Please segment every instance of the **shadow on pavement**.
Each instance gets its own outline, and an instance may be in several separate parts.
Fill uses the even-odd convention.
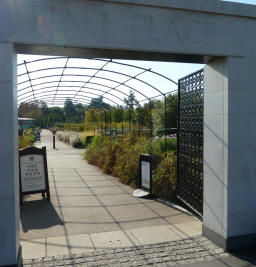
[[[236,250],[229,252],[232,256],[241,260],[244,262],[245,262],[243,266],[245,267],[250,266],[256,266],[256,246],[252,246],[254,247],[250,247],[242,249]]]
[[[41,199],[43,200],[37,200],[25,202],[23,204],[20,211],[21,221],[22,227],[24,232],[26,232],[31,229],[42,229],[57,225],[64,225],[63,221],[59,216],[54,207],[51,203],[46,201],[47,200]]]
[[[256,266],[256,247],[250,247],[242,249],[236,250],[235,250],[228,252],[229,256],[221,258],[206,262],[198,262],[194,264],[184,264],[178,266],[181,267],[251,267]]]

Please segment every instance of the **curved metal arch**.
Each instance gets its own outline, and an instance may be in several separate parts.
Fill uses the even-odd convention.
[[[46,103],[47,105],[47,101],[51,101],[53,93],[52,96],[51,94],[49,98],[49,95],[46,95],[42,97],[39,101],[43,103]],[[29,105],[33,106],[34,102],[35,103],[33,99],[31,99],[33,98],[29,99],[26,101],[21,102],[20,104],[25,104],[29,106]],[[82,104],[85,103],[85,105],[90,104],[90,99],[92,99],[88,97],[88,100],[84,98],[85,99],[80,99],[78,100],[83,102],[84,103],[79,102],[77,102]],[[61,100],[58,101],[61,102],[63,105],[63,101],[64,100],[65,100],[67,98],[65,97],[61,97],[63,100]]]
[[[160,76],[165,79],[175,84],[176,85],[178,85],[178,83],[171,79],[161,74],[151,70],[151,67],[148,71],[151,73],[156,74],[154,75]],[[132,65],[130,64],[119,62],[113,61],[113,59],[111,63],[120,64],[118,65],[123,65],[131,67],[135,67],[143,70],[147,70],[147,69],[137,66]]]
[[[139,75],[132,76],[119,72],[108,70],[102,69],[101,71],[115,74],[122,75],[129,78],[129,80],[134,79],[139,81],[157,91],[160,93],[162,92],[160,91],[153,86],[135,77]],[[55,67],[51,68],[46,68],[33,71],[28,72],[31,73],[29,74],[33,73],[50,70],[62,69],[64,67]],[[96,71],[99,69],[95,68],[77,67],[66,67],[66,69],[75,69],[92,70]],[[114,88],[115,90],[117,86],[118,87],[126,84],[124,83],[128,81],[122,82],[118,82],[114,80],[113,81],[119,84]],[[133,90],[147,98],[147,96],[138,91],[133,88],[131,89]],[[22,74],[18,75],[18,77],[20,77],[24,75],[27,75],[27,73]],[[33,80],[29,78],[26,82],[29,82]],[[102,78],[99,76],[94,76],[94,78]],[[34,80],[36,79],[38,78],[34,78]],[[91,77],[93,76],[88,76]],[[128,87],[127,84],[126,86]]]
[[[29,107],[24,107],[25,112],[29,112],[29,111],[33,110],[33,108],[28,106]],[[52,102],[50,101],[46,102],[48,101],[46,100],[42,101],[47,104],[50,104]],[[88,101],[85,102],[85,100],[83,104],[85,104],[86,105],[90,103],[89,99]],[[25,103],[32,103],[30,102],[22,102]],[[60,104],[64,102],[62,101],[61,101]]]
[[[64,67],[62,71],[62,74],[61,74],[57,88],[55,92],[55,96],[53,100],[53,103],[55,99],[59,88],[59,86],[61,82],[62,78],[64,74],[64,72],[67,66],[68,60],[69,62],[69,56],[66,60],[65,66]]]
[[[156,75],[160,76],[165,79],[166,79],[171,82],[175,84],[176,85],[178,85],[178,83],[166,76],[151,70],[151,69],[152,68],[148,69],[142,67],[129,64],[121,62],[118,62],[111,59],[95,58],[88,58],[74,57],[74,59],[83,59],[90,60],[101,61],[116,64],[130,67],[142,70],[146,70]],[[54,57],[38,59],[26,62],[28,63],[26,64],[34,63],[40,61],[49,60],[62,59],[71,58],[66,56],[61,56],[59,57]],[[21,63],[17,65],[20,66],[24,64],[25,63]]]
[[[78,98],[76,102],[73,104],[77,103],[77,104],[79,103],[86,106],[90,105],[90,102],[91,98],[89,97],[85,97],[87,98]],[[52,104],[52,99],[54,95],[53,93],[52,95],[48,96],[50,95],[43,96],[41,97],[41,101],[45,102],[48,105],[52,105],[51,102]],[[64,103],[67,98],[65,97],[58,97],[60,98],[56,99],[56,103],[59,105],[64,105]],[[25,103],[28,101],[31,103],[32,101],[33,103],[33,98],[31,97],[27,99]]]
[[[115,80],[103,77],[98,76],[94,76],[94,78],[96,78],[112,82],[116,83],[120,86],[122,85],[136,92],[144,97],[148,99],[147,96],[146,96],[139,91],[132,87],[128,85],[122,83]],[[127,94],[115,88],[102,84],[89,82],[91,84],[93,84],[103,86],[107,88],[112,89],[125,95],[128,96]],[[36,78],[30,80],[33,81],[40,79],[55,77],[60,77],[60,75],[45,75],[47,76],[43,76]],[[69,74],[65,74],[65,77],[69,76],[80,77],[91,77],[93,76],[87,75],[83,75]],[[31,86],[28,86],[23,88],[18,91],[19,92],[26,89],[31,88]],[[17,84],[20,85],[24,83],[29,82],[29,80],[24,81]],[[33,86],[42,85],[48,82],[43,83],[36,84]],[[85,83],[85,81],[78,81],[76,82],[81,82]],[[49,83],[54,82],[53,81],[50,82],[50,80]],[[59,81],[54,81],[56,82],[58,82]],[[61,81],[64,82],[66,81]],[[55,87],[57,87],[56,85]]]
[[[27,61],[27,64],[34,63],[36,62],[49,60],[62,59],[68,58],[68,56],[58,56],[54,57],[50,57],[37,59],[29,61]],[[20,63],[16,65],[18,66],[18,67],[24,64],[25,63]]]
[[[102,95],[101,94],[97,94],[89,92],[80,92],[82,93],[86,93],[94,95],[101,97]],[[112,102],[116,105],[119,106],[117,105],[119,104],[114,101],[106,97],[104,98]],[[123,99],[122,101],[124,102]],[[84,95],[83,97],[85,97]],[[80,95],[79,94],[79,96],[80,96]]]
[[[48,76],[43,76],[38,78],[32,79],[31,80],[31,81],[41,79],[55,77],[59,77],[59,75],[52,75]],[[105,87],[110,89],[113,88],[104,84],[99,83],[89,82],[89,84],[97,85]],[[98,77],[98,76],[94,78],[97,78],[105,80],[112,82],[118,83],[117,81],[110,79],[102,77]],[[47,82],[40,83],[33,85],[35,86],[42,85],[55,82],[55,83],[59,81],[49,81]],[[81,75],[67,74],[64,76],[77,76],[86,77],[90,77],[92,76],[86,75]],[[84,81],[79,81],[65,80],[61,82],[75,82],[84,83]],[[128,97],[129,95],[117,89],[114,90]],[[17,92],[20,92],[29,88],[31,88],[31,86],[28,86],[18,90],[20,91]],[[134,90],[136,90],[131,87],[126,85],[123,85],[130,89]],[[28,82],[27,80],[20,83],[18,83],[18,85]],[[140,93],[139,91],[138,93]]]
[[[46,103],[49,103],[50,104],[52,100],[52,96],[50,99],[49,96],[45,96],[41,98],[42,101]],[[82,103],[88,104],[90,103],[90,99],[88,96],[88,100],[84,99],[79,99],[80,102],[78,103],[84,104]],[[59,100],[55,101],[60,104],[63,104],[66,98],[67,97],[62,97],[64,98],[58,98],[62,100],[57,101]],[[33,99],[31,98],[27,100],[31,103],[32,101],[33,103]]]
[[[45,95],[45,93],[50,93],[53,91],[43,91],[43,92],[41,91],[40,93],[34,94],[38,99],[39,101],[40,99],[40,97]],[[67,94],[67,98],[68,97],[72,98],[73,94],[73,93],[68,90],[61,90],[58,92],[70,92],[70,94]],[[107,99],[113,103],[118,106],[119,104],[111,99],[107,98],[106,96],[105,99]],[[24,98],[20,99],[21,102],[25,102],[23,101],[29,98],[27,97],[23,97]],[[95,91],[102,91],[100,90],[96,90],[93,88],[86,88],[90,90],[91,89]],[[85,91],[81,92],[81,93],[85,93],[92,94],[91,92],[85,92],[87,91],[83,92]],[[101,96],[101,94],[95,94],[93,95]],[[115,97],[119,99],[124,102],[123,100],[113,95]],[[30,96],[29,92],[22,95],[29,94],[29,96]],[[82,97],[84,97],[84,95],[79,95]],[[58,97],[59,96],[55,97],[58,98]],[[49,88],[51,88],[50,86]],[[52,95],[51,93],[50,95]]]
[[[41,87],[33,90],[34,92],[35,93],[37,91],[50,88],[55,87],[57,86],[49,86],[47,87]],[[99,91],[104,93],[105,91],[95,88],[89,87],[83,87],[83,88],[91,90]],[[110,95],[116,98],[125,103],[124,100],[119,97],[116,96],[110,93],[107,95]],[[78,88],[78,86],[68,86],[62,85],[61,88],[66,88],[64,87],[71,88]],[[31,94],[30,90],[29,92],[26,92],[22,94],[19,94],[19,97],[23,97],[22,96],[27,94]],[[74,91],[66,90],[59,90],[59,92],[66,91],[74,92],[75,90]],[[31,87],[27,87],[26,89],[30,88]],[[83,92],[85,91],[80,91],[80,93]],[[39,94],[35,94],[34,94],[35,96]],[[52,91],[48,91],[46,92],[50,92]],[[124,95],[128,96],[127,94]],[[42,93],[44,92],[43,90]],[[107,99],[106,96],[105,98]]]
[[[97,94],[89,92],[86,92],[86,93],[100,97],[101,95],[102,94]],[[106,97],[104,98],[112,102],[116,105],[117,105],[119,104],[114,101]],[[21,100],[23,103],[25,99],[25,102],[28,98],[30,101],[29,97],[31,97],[31,95],[28,97],[22,98]],[[86,97],[88,96],[84,96],[84,95],[81,97]],[[53,94],[48,94],[49,96]],[[61,97],[57,97],[58,99]],[[50,91],[48,92],[53,92],[51,91]],[[51,88],[50,86],[49,88]],[[44,93],[43,91],[42,93]],[[39,95],[38,93],[37,95]],[[40,98],[42,98],[41,96]],[[92,99],[91,97],[90,99]]]
[[[126,81],[119,84],[118,86],[124,85],[127,82],[133,79],[138,81],[144,84],[145,84],[158,92],[164,95],[162,92],[155,87],[148,83],[142,80],[137,78],[137,76],[141,75],[142,73],[137,74],[134,76],[128,75],[121,72],[114,71],[112,70],[104,69],[100,69],[100,71],[113,73],[114,74],[122,75],[129,78],[130,79]],[[95,68],[81,67],[67,67],[64,69],[75,69],[92,70],[98,72],[99,72],[99,69]],[[30,73],[34,73],[47,70],[62,69],[64,68],[62,67],[55,67],[53,68],[49,68],[32,71],[28,72]],[[91,77],[95,77],[96,78],[101,76],[96,76],[92,75]],[[149,68],[148,70],[146,69],[143,73],[146,71],[149,71]],[[21,75],[25,75],[28,73],[25,73]],[[140,93],[142,94],[141,91]],[[146,97],[145,94],[144,96]]]
[[[115,60],[110,60],[110,62],[115,64],[131,67],[138,69],[147,71],[163,78],[175,84],[176,85],[178,85],[178,83],[164,75],[161,74],[154,71],[153,72],[151,68],[147,69],[142,67],[129,64],[121,62],[113,61]],[[98,58],[92,59],[88,58],[86,59],[94,60],[107,61],[106,59],[102,59]]]
[[[46,92],[41,92],[37,94],[33,94],[37,97],[41,97],[37,99],[39,100],[43,97],[41,96],[45,96],[44,93],[52,93],[52,91],[44,91]],[[30,99],[31,93],[29,96],[25,97],[19,100],[22,101],[19,103],[26,101],[28,100],[26,99]],[[104,98],[107,99],[113,103],[114,104],[118,106],[119,104],[111,99],[110,99],[106,97]],[[80,93],[85,93],[92,94],[97,96],[101,96],[101,94],[94,94],[90,92],[82,92]],[[71,93],[72,94],[68,94],[67,93],[66,98],[72,98],[73,94]],[[83,95],[82,95],[81,97],[87,97]],[[60,92],[64,91],[66,90],[62,90]],[[58,99],[59,97],[60,96],[56,97]],[[49,94],[47,95],[51,95],[53,94]],[[94,89],[95,88],[91,89],[94,90]],[[123,99],[122,101],[124,102]],[[49,88],[51,88],[50,86]],[[68,91],[67,89],[66,91]],[[76,99],[78,99],[77,97]],[[92,99],[91,97],[90,99]]]

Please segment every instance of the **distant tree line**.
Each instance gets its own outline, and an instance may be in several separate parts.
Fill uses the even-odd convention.
[[[112,106],[104,102],[102,96],[91,100],[90,104],[86,105],[79,103],[75,103],[69,98],[66,99],[63,107],[49,107],[44,101],[24,102],[19,105],[18,113],[19,117],[35,118],[35,124],[37,127],[46,128],[52,127],[59,123],[82,123],[96,125],[103,121],[117,123],[126,122],[133,125],[140,125],[140,127],[149,128],[153,126],[154,129],[173,128],[177,128],[177,94],[172,94],[167,96],[165,102],[163,99],[159,100],[151,100],[151,104],[146,103],[142,106],[136,98],[133,92],[131,90],[130,93],[124,100],[124,105],[116,106]]]
[[[124,99],[124,105],[122,106],[113,107],[109,110],[97,109],[93,108],[89,109],[85,112],[85,123],[91,124],[93,128],[99,127],[99,125],[103,122],[105,128],[105,123],[113,123],[112,126],[113,128],[115,123],[120,129],[120,123],[125,121],[125,126],[129,125],[132,128],[144,128],[148,129],[153,128],[155,134],[163,134],[165,128],[177,128],[177,94],[171,94],[165,97],[166,99],[151,100],[151,103],[146,103],[142,106],[136,99],[133,92],[131,91],[128,97]]]
[[[59,107],[55,106],[50,108],[45,102],[41,101],[37,101],[26,103],[28,102],[22,102],[19,106],[18,112],[18,116],[21,117],[31,118],[35,119],[35,125],[42,128],[53,127],[57,123],[80,123],[84,122],[85,114],[85,106],[79,103],[78,104],[74,104],[71,99],[67,98],[64,104],[64,107]]]

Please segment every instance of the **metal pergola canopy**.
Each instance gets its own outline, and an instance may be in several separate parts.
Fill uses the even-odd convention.
[[[177,83],[171,78],[150,69],[122,62],[117,60],[94,58],[93,59],[85,58],[55,57],[47,57],[23,62],[18,64],[18,105],[23,102],[28,103],[34,103],[39,101],[43,101],[49,106],[63,106],[66,99],[69,98],[75,103],[80,103],[86,106],[90,104],[93,98],[103,97],[104,101],[113,107],[125,106],[124,98],[127,98],[132,90],[139,104],[140,103],[148,102],[152,99],[166,96],[177,91]]]

